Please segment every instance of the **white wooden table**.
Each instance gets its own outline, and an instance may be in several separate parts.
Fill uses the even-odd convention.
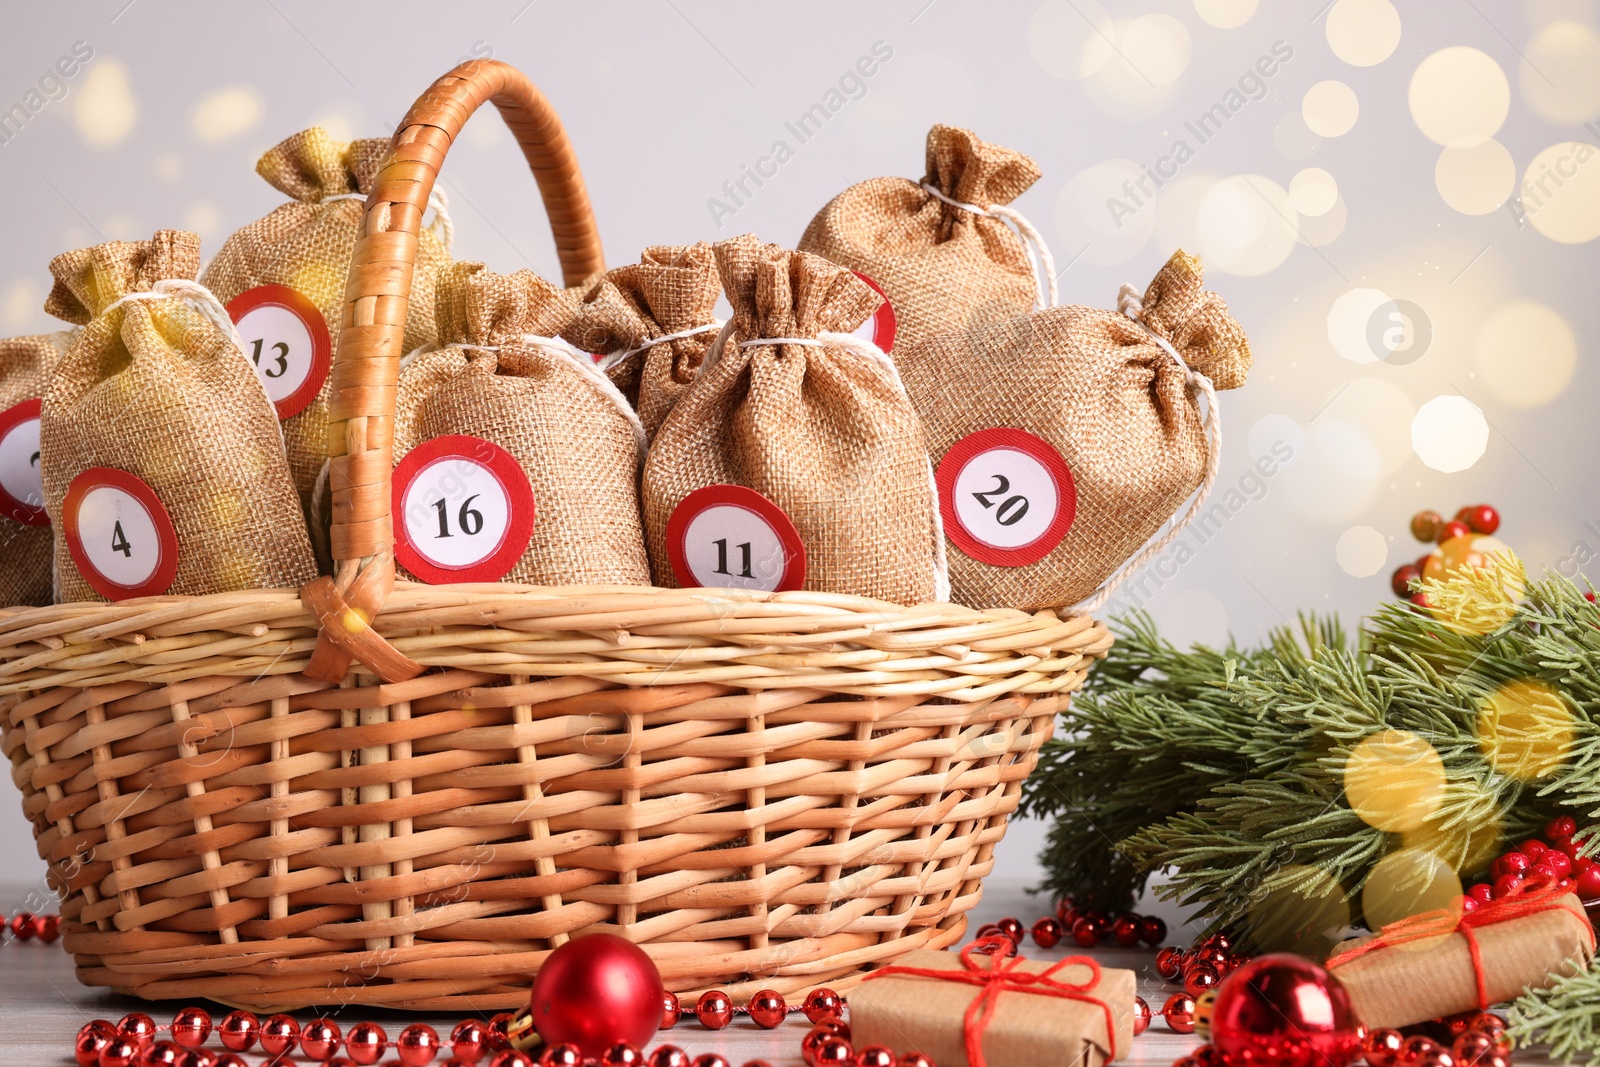
[[[116,1019],[131,1010],[145,1010],[165,1024],[181,1003],[150,1004],[77,984],[70,960],[58,945],[12,942],[0,947],[0,1067],[71,1067],[72,1040],[80,1025],[93,1018]],[[658,1038],[682,1046],[691,1056],[706,1052],[719,1052],[735,1067],[751,1059],[763,1059],[777,1067],[799,1067],[798,1045],[808,1028],[803,1016],[793,1015],[783,1026],[764,1032],[742,1016],[724,1031],[711,1033],[689,1019]],[[984,900],[975,911],[970,929],[1009,915],[1029,924],[1049,910],[1044,900],[1028,898],[1020,881],[994,878],[987,883]],[[1154,950],[1099,948],[1092,952],[1103,964],[1135,969],[1141,994],[1155,1012],[1176,989],[1154,975]],[[1197,1038],[1169,1033],[1158,1019],[1143,1036],[1135,1040],[1128,1064],[1166,1066],[1199,1044]],[[368,1018],[383,1024],[392,1039],[406,1023],[422,1020],[433,1024],[445,1036],[460,1016],[421,1016],[347,1008],[334,1016],[344,1024]],[[1171,943],[1188,944],[1195,932],[1182,926],[1182,916],[1169,906],[1153,904],[1147,909],[1169,921]],[[0,883],[0,909],[9,913],[28,888]],[[1079,950],[1070,941],[1046,953],[1028,942],[1025,951],[1032,959],[1056,958]],[[1520,1050],[1516,1057],[1517,1067],[1543,1067],[1552,1061]],[[258,1048],[247,1057],[253,1065],[262,1058]],[[226,1010],[211,1006],[218,1017]],[[214,1036],[207,1047],[218,1048]],[[302,1023],[313,1015],[300,1013]]]

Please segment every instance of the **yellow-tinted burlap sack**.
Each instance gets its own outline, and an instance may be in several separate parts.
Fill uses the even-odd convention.
[[[199,264],[199,239],[192,233],[159,230],[149,242],[112,242],[63,254],[49,264],[55,283],[45,309],[69,322],[84,325],[48,381],[41,416],[42,477],[50,519],[58,531],[56,562],[65,602],[163,592],[192,596],[247,588],[298,588],[317,573],[273,408],[218,301],[193,280]],[[137,482],[119,492],[154,494],[139,506],[166,515],[172,543],[162,538],[159,516],[142,522],[160,544],[169,577],[151,587],[159,568],[125,589],[96,588],[77,565],[63,511],[79,475],[109,468]],[[131,568],[153,550],[124,514],[104,539],[82,534],[87,558]]]
[[[52,597],[52,564],[53,540],[40,482],[39,411],[44,385],[70,338],[70,334],[58,333],[0,339],[0,607],[50,604]]]
[[[1125,286],[1120,312],[1073,306],[1057,307],[932,341],[899,354],[904,382],[924,423],[937,472],[955,601],[975,607],[1054,608],[1110,594],[1106,583],[1214,473],[1221,427],[1212,390],[1242,386],[1252,358],[1243,330],[1216,295],[1204,290],[1199,260],[1179,251],[1159,272],[1142,297]]]
[[[892,177],[875,178],[851,186],[828,203],[812,220],[797,246],[870,277],[885,293],[898,323],[893,347],[896,353],[936,336],[1007,319],[1034,308],[1037,293],[1034,270],[1022,240],[990,209],[997,205],[1003,210],[1041,176],[1029,156],[982,141],[970,131],[936,124],[927,136],[926,175],[922,182]],[[985,209],[982,214],[957,204]]]
[[[589,356],[556,337],[576,311],[576,297],[526,270],[510,275],[492,274],[476,263],[456,263],[439,277],[438,318],[443,346],[411,356],[400,376],[395,427],[397,552],[405,576],[436,582],[499,580],[540,584],[650,584],[638,506],[637,478],[644,447],[643,430],[630,406]],[[500,497],[511,505],[504,538],[520,538],[500,555],[462,554],[495,518],[488,506]],[[450,438],[462,442],[428,461],[455,465],[436,491],[407,490],[427,448],[442,447]],[[532,532],[516,529],[531,502]],[[513,469],[493,466],[502,449]]]
[[[646,248],[639,262],[610,270],[602,283],[590,290],[573,321],[562,334],[580,349],[605,357],[602,367],[638,412],[648,437],[653,438],[666,416],[695,375],[721,324],[712,315],[721,288],[711,244],[703,242],[689,246],[658,246]]]
[[[943,578],[925,442],[914,411],[886,356],[848,335],[880,306],[880,298],[850,272],[818,257],[762,243],[748,235],[715,244],[718,266],[733,312],[696,378],[668,415],[649,450],[643,484],[647,538],[657,584],[808,590],[853,594],[906,604],[943,598]]]
[[[290,201],[234,232],[207,267],[201,281],[225,303],[241,326],[241,336],[283,418],[285,444],[297,490],[306,504],[328,455],[327,368],[337,349],[347,270],[363,216],[365,198],[390,144],[386,138],[339,142],[317,126],[291,136],[259,158],[256,171]],[[450,261],[446,246],[431,228],[420,232],[402,351],[409,352],[436,339],[434,287],[436,275]],[[304,328],[285,316],[297,313],[309,321]],[[292,309],[294,301],[283,288],[305,300]]]

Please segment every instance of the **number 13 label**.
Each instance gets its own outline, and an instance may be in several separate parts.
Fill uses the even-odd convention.
[[[1076,498],[1071,471],[1058,452],[1045,440],[1019,429],[1000,427],[978,431],[958,441],[939,464],[936,476],[946,534],[963,553],[981,562],[1008,567],[1025,566],[1044,558],[1061,542],[1075,518]]]
[[[501,446],[471,435],[448,435],[434,438],[411,450],[394,471],[392,506],[396,517],[396,557],[407,570],[429,584],[498,581],[512,570],[530,544],[535,522],[535,501],[528,477],[514,457]]]
[[[247,290],[228,303],[227,310],[240,334],[246,354],[282,421],[302,412],[316,398],[326,380],[331,363],[331,341],[326,321],[317,306],[296,290],[283,285],[266,285]]]
[[[782,591],[802,588],[805,579],[806,553],[797,530],[782,509],[760,493],[741,485],[721,484],[696,489],[681,501],[670,516],[666,533],[668,554],[679,586]]]
[[[0,414],[0,514],[27,525],[44,526],[50,523],[45,509],[40,470],[40,399],[31,399],[22,402]]]
[[[178,545],[175,529],[163,504],[148,484],[130,473],[115,468],[89,468],[71,481],[62,506],[64,531],[69,551],[83,578],[93,590],[113,601],[162,594],[171,586],[178,566]]]

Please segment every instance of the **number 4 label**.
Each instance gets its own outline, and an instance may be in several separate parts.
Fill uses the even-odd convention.
[[[802,588],[805,576],[806,552],[795,526],[781,508],[760,493],[741,485],[717,484],[693,491],[676,506],[669,520],[666,533],[668,555],[679,586],[782,591]]]
[[[436,437],[409,451],[394,471],[392,505],[396,521],[396,557],[407,570],[429,584],[499,581],[520,561],[531,540],[535,522],[535,499],[527,475],[509,451],[494,443],[468,434]]]
[[[1075,517],[1076,497],[1071,471],[1058,452],[1047,441],[1020,429],[1001,427],[982,430],[964,437],[948,450],[938,467],[936,478],[946,535],[963,553],[981,562],[1008,567],[1025,566],[1046,557],[1063,540]]]
[[[83,471],[70,483],[62,506],[64,535],[71,555],[81,575],[93,590],[113,601],[165,593],[175,579],[179,556],[176,533],[165,507],[150,486],[132,474],[114,468],[93,468]]]

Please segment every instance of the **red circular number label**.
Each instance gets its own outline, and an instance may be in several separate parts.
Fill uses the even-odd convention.
[[[0,414],[0,513],[22,524],[37,526],[49,525],[49,519],[45,509],[40,469],[40,421],[41,401],[35,398],[21,402]]]
[[[935,474],[946,535],[965,554],[981,562],[1008,567],[1023,566],[1041,560],[1059,544],[1075,519],[1076,497],[1071,471],[1058,452],[1045,440],[1019,429],[1002,427],[981,430],[964,437],[948,450]]]
[[[695,490],[676,506],[669,520],[666,533],[669,558],[680,586],[782,591],[802,588],[805,579],[806,553],[797,530],[783,510],[760,493],[741,485],[719,484]]]
[[[247,355],[282,421],[303,411],[318,395],[328,375],[331,363],[331,344],[328,326],[321,312],[309,299],[286,285],[264,285],[245,291],[228,303],[227,310],[239,332]]]
[[[93,590],[113,601],[164,593],[171,585],[178,567],[178,540],[168,512],[153,490],[142,479],[122,470],[102,467],[85,470],[70,483],[62,507],[63,532],[71,555],[81,575]]]
[[[411,450],[394,469],[391,503],[396,520],[396,557],[407,570],[429,584],[497,581],[511,571],[528,547],[535,524],[535,502],[529,479],[513,456],[497,444],[468,434],[436,437]]]
[[[897,320],[890,301],[880,286],[870,277],[857,271],[852,272],[883,298],[883,302],[873,316],[854,331],[855,335],[872,342],[883,352],[888,353],[892,350],[897,328]]]

